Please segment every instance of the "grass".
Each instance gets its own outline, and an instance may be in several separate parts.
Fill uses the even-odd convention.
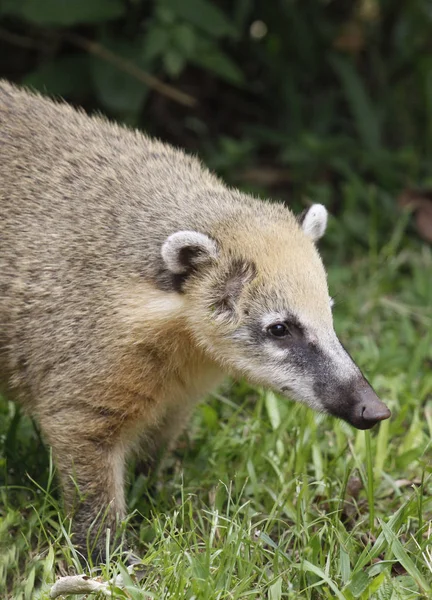
[[[150,498],[144,478],[130,476],[128,529],[134,532],[136,546],[149,570],[141,584],[128,579],[126,589],[113,591],[114,598],[243,599],[361,599],[394,600],[432,597],[432,326],[432,250],[404,237],[401,225],[379,251],[374,243],[362,259],[329,268],[330,289],[336,301],[334,316],[338,333],[394,415],[371,432],[359,432],[344,423],[321,416],[263,390],[252,389],[243,383],[225,387],[197,409],[190,427],[159,477],[156,494]],[[78,566],[68,534],[70,525],[59,512],[57,481],[36,427],[4,398],[0,403],[0,596],[17,600],[46,599],[56,577]],[[125,569],[115,552],[101,574],[108,579]]]

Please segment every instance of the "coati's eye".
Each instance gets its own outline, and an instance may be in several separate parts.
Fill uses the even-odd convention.
[[[290,332],[286,324],[284,323],[275,323],[267,328],[267,332],[272,336],[278,338],[282,338],[288,336]]]

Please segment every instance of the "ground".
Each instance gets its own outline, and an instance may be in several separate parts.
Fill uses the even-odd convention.
[[[125,589],[112,591],[115,598],[231,599],[371,599],[384,600],[432,598],[432,367],[432,249],[403,234],[406,220],[402,219],[380,248],[375,244],[348,262],[332,259],[332,252],[326,252],[336,330],[394,416],[370,432],[360,432],[339,421],[324,417],[264,390],[253,389],[242,383],[228,384],[195,410],[192,426],[159,475],[154,496],[149,496],[146,479],[129,474],[129,529],[134,532],[136,548],[149,570],[140,584],[129,580]],[[0,402],[0,587],[0,596],[16,600],[46,599],[57,576],[70,572],[78,564],[68,534],[69,526],[60,509],[56,477],[36,426],[18,413],[17,406],[3,398]],[[106,580],[125,569],[115,554],[101,572]]]

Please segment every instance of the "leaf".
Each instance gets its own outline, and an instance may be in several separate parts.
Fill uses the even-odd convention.
[[[280,426],[281,420],[278,403],[278,401],[276,396],[273,392],[269,391],[265,395],[265,402],[267,411],[273,430],[276,430]]]
[[[282,579],[283,578],[279,577],[278,578],[269,588],[268,596],[268,600],[281,600],[282,596]]]
[[[1,9],[2,14],[11,14],[19,16],[34,23],[42,25],[51,25],[68,26],[80,23],[97,23],[115,19],[124,14],[125,7],[121,0],[7,0],[2,4]]]
[[[97,56],[91,56],[91,71],[94,86],[99,99],[107,108],[120,113],[137,113],[143,105],[148,93],[148,86],[117,66]],[[142,57],[136,44],[123,40],[115,39],[103,36],[99,42],[119,57],[134,63],[145,70],[148,66],[146,60]]]
[[[47,92],[52,95],[67,96],[87,90],[90,85],[89,60],[86,55],[71,55],[69,56],[61,56],[52,62],[43,63],[25,77],[22,81],[25,85],[40,91]]]
[[[260,532],[259,539],[263,541],[264,543],[268,545],[272,548],[276,550],[278,550],[279,549],[276,543],[271,539],[269,535],[263,532]]]
[[[168,9],[174,13],[177,17],[190,23],[201,29],[213,37],[236,36],[236,29],[223,12],[213,3],[208,0],[160,0],[159,4],[164,8]]]
[[[344,89],[347,101],[349,105],[355,121],[359,136],[363,143],[365,149],[375,153],[381,149],[381,128],[376,109],[368,95],[362,80],[357,73],[352,62],[336,55],[330,56],[330,63],[338,76]]]
[[[207,429],[216,429],[218,422],[218,415],[215,409],[209,405],[203,404],[200,408],[200,412],[204,423]]]
[[[32,596],[33,596],[35,577],[35,567],[32,567],[31,571],[27,577],[27,579],[24,591],[24,599],[27,600],[31,600]]]
[[[368,587],[367,590],[369,594],[368,598],[373,597],[372,594],[373,594],[379,590],[381,591],[381,587],[385,584],[386,573],[382,571],[378,576],[371,580],[371,582]]]
[[[143,48],[142,55],[146,61],[149,61],[164,53],[169,44],[169,35],[168,31],[165,27],[154,25],[149,29],[147,34],[143,37]]]
[[[190,59],[191,62],[213,73],[232,84],[236,85],[240,85],[244,84],[244,78],[243,74],[236,64],[214,44],[210,42],[201,40],[196,52]]]
[[[175,50],[168,50],[163,56],[163,61],[166,71],[171,77],[175,77],[179,76],[185,65],[185,59],[183,55],[179,52]]]
[[[352,594],[355,598],[359,598],[362,594],[367,588],[370,582],[370,579],[367,573],[363,571],[358,571],[353,577],[349,585],[348,584],[348,589]]]
[[[344,583],[348,581],[351,575],[351,571],[350,558],[348,553],[345,549],[341,543],[340,548],[339,557],[340,567],[340,572],[341,578]]]
[[[340,600],[345,600],[344,596],[338,589],[336,585],[332,579],[320,568],[306,560],[299,565],[293,564],[292,566],[304,571],[313,573],[316,575],[331,588],[336,597]]]
[[[388,524],[381,520],[379,521],[387,541],[395,557],[416,582],[421,589],[426,592],[431,592],[432,589],[424,577],[406,551],[397,537],[395,533]]]
[[[44,562],[43,571],[43,580],[45,581],[54,579],[53,578],[53,569],[55,557],[54,549],[52,545],[50,545],[48,553],[46,558]]]
[[[185,24],[180,24],[173,29],[172,36],[173,45],[181,52],[184,57],[189,57],[193,54],[195,47],[195,35],[193,29],[189,26]]]

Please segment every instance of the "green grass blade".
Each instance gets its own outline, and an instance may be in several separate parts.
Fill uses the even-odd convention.
[[[397,537],[393,529],[387,524],[384,521],[380,520],[381,527],[388,543],[395,557],[416,582],[423,591],[423,592],[428,593],[432,592],[432,588],[428,583],[423,575],[416,566],[406,551]]]

